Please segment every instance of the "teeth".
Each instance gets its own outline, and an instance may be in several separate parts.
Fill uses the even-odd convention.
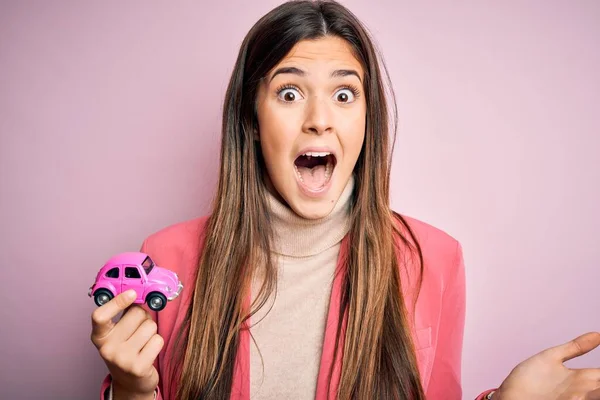
[[[303,154],[303,155],[309,157],[324,157],[329,155],[332,153],[326,152],[308,152]]]
[[[301,182],[304,183],[302,176],[299,172],[298,168],[294,164],[294,168],[297,175]]]

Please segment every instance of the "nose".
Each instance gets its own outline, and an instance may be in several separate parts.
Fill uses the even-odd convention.
[[[307,102],[306,109],[306,116],[302,128],[303,132],[308,133],[318,134],[320,135],[328,132],[333,131],[333,118],[331,106],[326,100],[318,97],[313,97]]]

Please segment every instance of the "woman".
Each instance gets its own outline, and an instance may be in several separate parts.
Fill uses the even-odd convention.
[[[127,399],[329,399],[461,399],[460,368],[465,306],[465,283],[461,248],[456,240],[427,224],[393,213],[389,207],[390,138],[387,101],[377,54],[365,29],[350,12],[336,2],[300,2],[285,3],[264,16],[249,32],[243,43],[226,93],[219,182],[211,216],[174,225],[150,236],[141,248],[160,264],[175,270],[187,286],[182,295],[157,315],[133,305],[126,292],[93,312],[92,340],[111,372],[102,386],[102,398]],[[580,393],[599,399],[600,370],[570,371],[561,362],[590,350],[600,343],[600,335],[588,334],[571,343],[548,350],[519,365],[496,391],[483,392],[478,399],[560,399]],[[111,319],[127,308],[116,325]]]

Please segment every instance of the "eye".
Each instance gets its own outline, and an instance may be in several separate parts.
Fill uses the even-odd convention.
[[[337,91],[335,94],[335,100],[341,103],[349,103],[353,102],[358,94],[356,89],[350,87],[346,87]]]
[[[277,94],[279,99],[285,102],[293,102],[301,98],[302,97],[299,91],[296,87],[290,86],[286,86],[279,89],[278,88]]]

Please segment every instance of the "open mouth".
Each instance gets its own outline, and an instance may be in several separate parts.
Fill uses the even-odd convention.
[[[326,186],[330,180],[336,164],[336,158],[332,153],[326,152],[307,152],[297,157],[294,163],[297,176],[302,184],[312,191],[318,191]]]

